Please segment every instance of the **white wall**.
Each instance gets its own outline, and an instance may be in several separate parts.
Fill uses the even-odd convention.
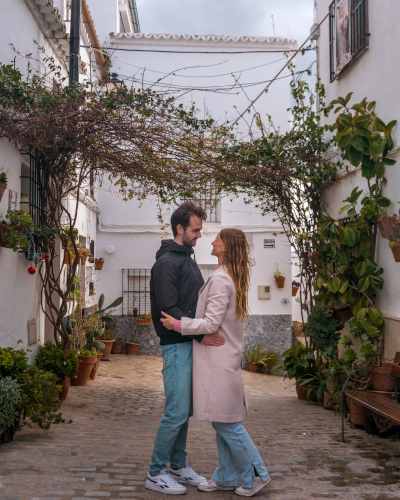
[[[340,96],[345,97],[349,92],[353,92],[351,104],[359,102],[365,97],[370,101],[376,101],[375,113],[386,123],[392,120],[400,120],[400,102],[397,97],[399,92],[400,66],[397,53],[400,40],[398,21],[400,17],[400,3],[387,0],[380,0],[379,2],[369,1],[369,48],[350,64],[336,81],[329,83],[329,31],[328,20],[323,24],[318,42],[319,72],[326,89],[326,103]],[[387,346],[385,355],[392,357],[389,351],[400,350],[400,303],[398,299],[400,293],[399,264],[395,262],[387,240],[383,240],[378,230],[377,251],[377,261],[385,270],[383,277],[385,281],[384,290],[378,293],[377,305],[387,318],[397,319],[396,323],[388,326],[385,342]],[[354,187],[366,188],[366,182],[361,176],[359,169],[353,173],[344,176],[339,182],[335,182],[326,194],[329,210],[333,216],[338,216],[339,208],[344,204],[342,200],[346,198]],[[393,203],[389,209],[392,213],[397,212],[399,205],[400,177],[399,168],[400,154],[396,151],[391,157],[399,162],[393,166],[386,166],[387,182],[383,190],[383,195],[391,199]],[[330,0],[317,0],[316,21],[320,22],[329,10]],[[395,148],[400,146],[400,128],[397,124],[392,134]],[[332,113],[328,121],[333,122],[336,116]]]

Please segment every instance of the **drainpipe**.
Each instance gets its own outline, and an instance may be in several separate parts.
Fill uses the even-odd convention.
[[[70,84],[73,82],[79,82],[80,49],[80,33],[81,11],[81,0],[72,0],[71,5],[71,21],[70,44],[70,55],[69,76],[69,80]]]

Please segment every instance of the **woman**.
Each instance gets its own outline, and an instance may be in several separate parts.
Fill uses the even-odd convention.
[[[245,234],[237,229],[224,229],[217,236],[213,244],[212,254],[218,257],[218,267],[200,291],[195,319],[183,317],[181,322],[164,313],[165,319],[160,319],[166,328],[177,331],[184,335],[212,334],[216,332],[225,337],[225,344],[217,349],[195,342],[193,344],[193,403],[195,419],[211,421],[217,433],[217,442],[219,457],[219,466],[210,480],[197,486],[202,491],[233,490],[240,496],[252,496],[269,483],[270,478],[258,451],[241,422],[244,420],[246,403],[240,366],[243,350],[243,319],[249,316],[247,295],[249,284],[251,262]]]

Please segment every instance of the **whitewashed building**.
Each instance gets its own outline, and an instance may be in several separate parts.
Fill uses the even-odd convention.
[[[5,64],[12,64],[26,76],[27,60],[24,56],[30,53],[35,60],[42,61],[46,57],[53,57],[56,65],[60,65],[63,76],[67,76],[69,60],[70,0],[0,0],[0,61]],[[21,348],[30,348],[32,358],[35,354],[37,343],[53,338],[53,331],[51,325],[45,321],[45,316],[41,308],[41,288],[39,274],[29,275],[27,271],[31,264],[27,261],[23,252],[14,253],[10,248],[0,248],[0,347],[17,346],[17,341],[22,340]],[[4,216],[9,208],[25,210],[33,216],[35,224],[41,225],[46,201],[38,205],[35,200],[42,199],[43,186],[40,181],[41,176],[40,165],[29,151],[21,152],[6,141],[0,141],[0,171],[6,171],[8,178],[7,188],[0,204],[0,214]],[[82,0],[81,45],[85,47],[81,49],[80,79],[100,80],[104,73],[104,57],[98,52],[88,47],[99,45],[86,0]],[[88,186],[87,194],[82,193],[82,201],[79,206],[77,226],[80,235],[79,242],[88,247],[95,239],[97,206]],[[90,290],[94,289],[88,284],[94,281],[91,264],[87,264],[81,274],[85,282],[88,298]],[[30,60],[34,70],[40,70],[40,64]],[[92,291],[90,298],[91,303],[95,303],[95,296]],[[71,199],[64,201],[72,205],[77,201]]]
[[[372,1],[364,0],[315,0],[315,22],[320,23],[334,5],[331,13],[314,36],[317,44],[318,64],[318,72],[326,89],[326,102],[330,102],[340,96],[345,97],[348,93],[353,92],[351,105],[361,101],[365,96],[370,101],[376,101],[375,113],[386,123],[395,120],[400,120],[400,102],[398,98],[400,73],[398,50],[400,39],[398,24],[400,17],[400,3],[387,0]],[[382,239],[378,231],[377,248],[377,263],[384,268],[383,277],[385,281],[384,289],[377,295],[377,305],[383,313],[385,320],[385,341],[384,358],[393,359],[395,352],[400,350],[400,303],[398,299],[400,294],[400,265],[395,262],[387,240]],[[354,187],[366,188],[366,180],[362,178],[360,169],[352,167],[349,172],[342,172],[339,179],[325,194],[331,215],[337,217],[344,200]],[[388,210],[393,213],[398,212],[400,197],[400,128],[398,124],[392,132],[394,147],[390,157],[398,162],[394,166],[386,166],[387,182],[384,187],[383,195],[391,199],[392,203]],[[334,121],[333,112],[329,120]]]
[[[297,41],[285,39],[219,36],[114,33],[109,36],[113,63],[112,69],[125,84],[133,87],[154,85],[155,90],[169,89],[183,95],[181,102],[186,105],[192,101],[200,108],[202,117],[210,113],[215,120],[231,123],[285,63],[283,51],[297,49]],[[149,289],[150,270],[155,261],[155,255],[165,235],[157,221],[158,209],[156,200],[146,199],[140,208],[138,200],[124,201],[118,197],[117,188],[104,184],[95,191],[99,211],[96,256],[105,258],[103,270],[97,273],[96,289],[98,293],[105,293],[107,304],[122,294],[124,298],[123,308],[117,312],[122,315],[119,335],[127,341],[133,338],[142,343],[140,353],[156,353],[158,343],[152,328],[136,327],[136,320],[131,316],[135,307],[142,314],[150,312]],[[249,298],[252,320],[246,326],[247,341],[253,344],[257,342],[278,353],[291,346],[292,305],[291,292],[291,248],[278,223],[269,215],[264,217],[253,204],[245,204],[242,198],[232,200],[222,196],[215,211],[209,214],[202,237],[195,248],[196,260],[206,279],[217,263],[216,258],[210,255],[212,241],[223,227],[237,227],[245,232],[251,245],[255,264],[253,271]],[[289,128],[290,74],[286,68],[281,79],[273,83],[269,91],[257,103],[256,108],[266,122],[266,114],[271,115],[274,124],[284,131]],[[236,127],[239,137],[247,139],[253,111]],[[277,288],[273,275],[277,264],[286,277],[285,288]],[[163,207],[164,220],[168,221],[174,207]],[[230,90],[237,78],[248,96],[237,86]]]

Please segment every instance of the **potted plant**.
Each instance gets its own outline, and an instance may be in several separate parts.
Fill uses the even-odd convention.
[[[72,265],[76,259],[76,255],[75,250],[71,237],[71,231],[70,227],[66,225],[62,225],[60,236],[62,241],[65,252],[64,253],[64,264],[68,265]],[[72,235],[75,242],[77,241],[79,234],[77,228],[72,228]],[[75,246],[79,247],[79,243],[75,243],[77,245]]]
[[[141,344],[136,342],[135,343],[133,339],[132,341],[128,342],[127,340],[126,345],[126,351],[127,355],[137,355],[139,348]]]
[[[273,274],[274,277],[278,288],[284,288],[285,282],[285,278],[283,273],[279,270],[278,265],[277,266],[275,271]]]
[[[138,316],[138,309],[136,306],[133,310],[133,316],[136,317]]]
[[[292,296],[294,297],[296,296],[299,289],[301,285],[299,284],[301,283],[293,280],[292,283]]]
[[[21,395],[22,391],[21,386],[18,381],[9,376],[4,378],[0,378],[0,443],[6,443],[12,441],[15,431],[18,427],[21,413],[22,399]]]
[[[279,360],[279,356],[264,349],[257,344],[253,348],[249,347],[245,352],[246,359],[249,363],[249,371],[254,372],[258,371],[258,367],[263,366],[266,371],[269,371]]]
[[[6,172],[2,171],[1,173],[0,171],[0,203],[2,199],[5,191],[7,188],[7,182],[8,180]]]
[[[296,348],[292,347],[287,350],[279,357],[280,365],[271,370],[271,373],[277,373],[283,371],[285,371],[284,379],[296,379],[296,391],[299,400],[307,400],[307,387],[303,385],[300,386],[304,376],[311,373],[311,365],[314,361],[314,350],[302,344]]]
[[[95,270],[102,270],[104,263],[104,258],[100,257],[98,260],[96,257],[95,262]]]
[[[71,378],[72,386],[85,386],[89,380],[93,367],[97,361],[97,352],[84,348],[82,348],[76,351],[79,358],[79,366],[78,371],[75,376]]]
[[[115,354],[121,353],[123,342],[122,338],[118,338],[114,343],[112,346],[112,353]]]
[[[69,386],[67,378],[73,378],[78,371],[79,365],[78,356],[75,351],[64,352],[61,344],[58,346],[51,341],[47,341],[43,345],[39,345],[35,361],[37,367],[42,370],[51,372],[56,375],[58,380],[57,384],[63,387],[59,395],[59,400],[65,400],[67,397]]]
[[[97,361],[96,362],[93,366],[90,376],[91,379],[94,380],[100,364],[100,361],[103,355],[103,353],[101,350],[97,350],[96,353],[97,357]]]
[[[146,313],[148,314],[142,314],[137,320],[138,325],[151,325],[152,323],[152,318],[151,313]]]
[[[1,224],[2,236],[1,246],[13,249],[14,253],[21,249],[26,249],[28,246],[28,242],[25,234],[27,230],[34,227],[33,221],[29,214],[21,210],[8,210],[6,216],[5,220],[3,220]]]
[[[81,247],[78,249],[78,253],[80,260],[81,265],[84,265],[90,253],[90,249],[84,248],[85,247]]]

